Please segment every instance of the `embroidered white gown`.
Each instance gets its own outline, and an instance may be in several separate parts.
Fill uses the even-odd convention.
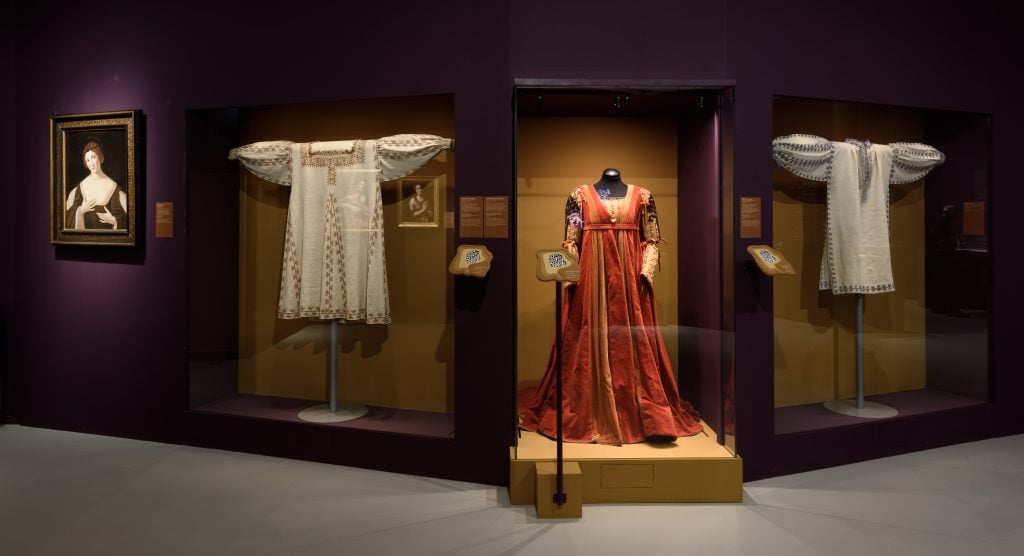
[[[442,150],[451,147],[452,140],[432,135],[404,134],[377,139],[306,143],[283,141],[258,142],[230,150],[229,159],[238,159],[245,168],[267,181],[291,187],[283,252],[278,317],[284,319],[308,317],[383,324],[391,322],[385,260],[380,182],[404,177],[421,167]]]
[[[884,145],[850,139],[843,142],[830,141],[814,135],[798,134],[776,138],[773,142],[773,156],[779,165],[800,177],[827,183],[827,218],[825,247],[820,268],[819,289],[830,290],[835,294],[861,293],[866,294],[895,291],[892,273],[889,234],[889,185],[915,182],[945,160],[943,153],[928,145],[917,143],[893,143]]]

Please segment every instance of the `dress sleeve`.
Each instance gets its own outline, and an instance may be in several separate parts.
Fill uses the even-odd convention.
[[[400,134],[381,138],[377,142],[377,153],[381,174],[381,181],[387,181],[397,179],[410,174],[425,164],[439,152],[452,147],[453,140],[433,135],[417,134]]]
[[[578,191],[574,191],[567,199],[565,209],[565,238],[561,246],[579,259],[579,249],[583,231],[583,223],[581,203],[579,196]]]
[[[775,161],[782,167],[800,177],[817,181],[829,182],[830,178],[835,148],[832,142],[817,136],[804,134],[796,134],[775,138],[772,143],[772,151]]]
[[[945,161],[945,155],[933,147],[919,143],[893,143],[888,146],[892,149],[893,163],[890,184],[900,184],[913,182],[922,178],[932,169]]]
[[[111,204],[117,202],[119,210],[112,211],[117,221],[116,228],[114,229],[127,229],[128,220],[127,209],[127,196],[125,192],[118,188],[115,194],[116,201],[112,199]]]
[[[660,234],[656,205],[653,196],[645,189],[641,194],[641,231],[643,242],[643,248],[641,268],[641,274],[652,287],[654,275],[660,261],[659,243],[664,241]]]
[[[66,202],[65,211],[65,227],[72,229],[84,229],[84,221],[79,209],[83,200],[79,195],[79,186],[75,186],[69,194]]]
[[[239,160],[242,165],[255,175],[270,182],[287,186],[291,186],[292,170],[292,149],[293,143],[289,141],[267,141],[254,143],[233,149],[229,153],[229,160]]]

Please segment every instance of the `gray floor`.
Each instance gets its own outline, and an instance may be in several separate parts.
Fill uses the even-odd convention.
[[[530,507],[511,507],[502,488],[219,451],[7,425],[0,428],[0,555],[13,556],[44,554],[104,555],[221,554],[255,555],[586,554],[760,554],[975,555],[1024,554],[1024,436],[1007,437],[746,484],[744,503],[716,505],[585,505],[583,520],[538,520]]]

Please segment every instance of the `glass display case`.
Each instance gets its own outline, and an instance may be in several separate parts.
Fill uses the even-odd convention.
[[[454,101],[452,95],[431,96],[188,111],[187,225],[189,256],[189,406],[191,411],[445,438],[454,436],[454,279],[446,270],[454,252]],[[417,140],[407,133],[440,138],[445,143],[409,165]],[[327,189],[323,204],[303,197],[315,186]],[[267,154],[272,141],[289,141],[295,147]],[[314,284],[320,302],[306,298]],[[356,297],[368,299],[360,310]]]
[[[795,266],[796,275],[773,278],[775,434],[782,435],[861,424],[872,420],[906,417],[987,403],[990,398],[989,363],[991,237],[989,232],[990,160],[989,118],[982,114],[776,96],[773,121],[777,162],[773,175],[772,234],[774,245]],[[836,287],[836,271],[880,272],[892,267],[885,285]],[[828,156],[828,168],[806,158]],[[797,152],[790,150],[794,140],[798,136]]]
[[[563,417],[564,459],[582,467],[584,502],[737,500],[741,498],[742,462],[735,450],[732,300],[732,215],[732,87],[577,87],[524,82],[516,91],[516,340],[517,444],[512,448],[510,488],[513,504],[534,501],[534,466],[556,459],[554,362],[556,337],[561,339],[565,397]],[[565,248],[582,266],[578,285],[538,280],[537,251]],[[556,336],[556,296],[563,304],[562,334]]]

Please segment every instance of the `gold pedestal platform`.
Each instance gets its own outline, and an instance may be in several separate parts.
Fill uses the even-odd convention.
[[[714,432],[704,423],[704,431],[693,436],[680,438],[669,444],[635,444],[619,446],[571,443],[563,443],[564,461],[578,463],[582,474],[582,503],[679,502],[742,502],[742,460],[717,443]],[[510,502],[516,505],[534,504],[537,490],[537,463],[555,461],[555,441],[538,434],[523,430],[518,447],[510,449]]]
[[[554,504],[554,497],[556,486],[556,464],[552,462],[537,462],[536,467],[536,476],[535,505],[538,518],[582,518],[582,471],[576,462],[564,462],[563,469],[563,491],[566,495],[566,500],[564,504]]]

